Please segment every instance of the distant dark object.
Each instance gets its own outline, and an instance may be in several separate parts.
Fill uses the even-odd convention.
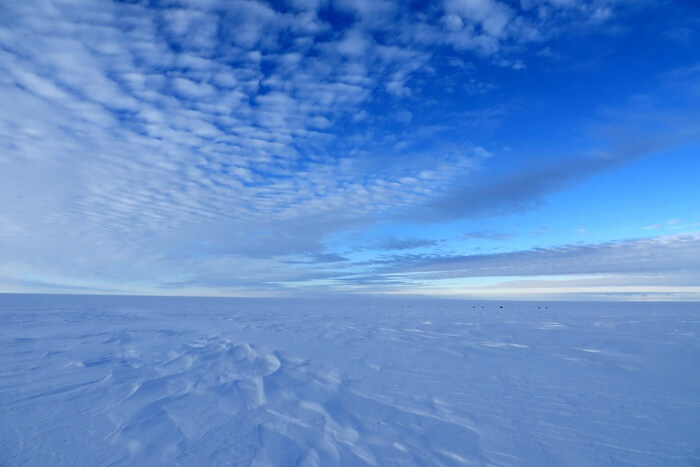
[[[538,309],[541,309],[540,305],[539,307],[538,305]]]
[[[500,306],[501,310],[503,307],[504,306]]]

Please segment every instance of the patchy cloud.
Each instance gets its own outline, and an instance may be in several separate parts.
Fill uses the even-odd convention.
[[[535,156],[525,164],[504,162],[512,152],[494,135],[519,105],[505,97],[516,74],[527,73],[540,57],[528,52],[546,49],[550,40],[568,35],[571,27],[583,35],[623,20],[629,2],[594,0],[587,2],[548,1],[448,0],[417,9],[411,2],[294,0],[289,2],[235,1],[92,2],[47,0],[39,6],[32,2],[7,2],[0,7],[0,223],[0,275],[7,284],[52,284],[76,290],[125,290],[205,286],[220,290],[275,289],[296,282],[367,276],[348,272],[357,262],[327,247],[326,240],[332,233],[359,230],[380,222],[422,224],[524,211],[540,205],[548,195],[604,172],[697,137],[690,123],[697,113],[663,112],[653,105],[646,107],[646,119],[631,121],[610,110],[599,132],[607,137],[603,153],[567,153],[545,165]],[[697,64],[666,73],[660,86],[680,105],[697,102]],[[431,239],[400,235],[364,242],[385,251],[438,247],[439,231]],[[376,276],[373,280],[396,284],[403,279]]]

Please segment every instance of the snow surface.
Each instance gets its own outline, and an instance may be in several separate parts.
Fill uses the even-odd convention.
[[[0,295],[0,465],[367,465],[700,465],[700,305],[671,303],[583,303],[483,302],[392,299],[292,300]]]

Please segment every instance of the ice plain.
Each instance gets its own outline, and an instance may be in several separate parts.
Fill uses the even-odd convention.
[[[322,465],[513,465],[700,465],[700,303],[531,302],[345,298],[337,299],[234,299],[27,295],[0,295],[0,465],[194,465]]]

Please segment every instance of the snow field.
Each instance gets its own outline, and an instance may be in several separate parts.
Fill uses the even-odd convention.
[[[403,299],[283,300],[46,296],[0,295],[0,465],[417,465],[698,465],[700,461],[700,306],[696,304],[640,303],[549,303],[547,309],[528,302],[480,302]]]

